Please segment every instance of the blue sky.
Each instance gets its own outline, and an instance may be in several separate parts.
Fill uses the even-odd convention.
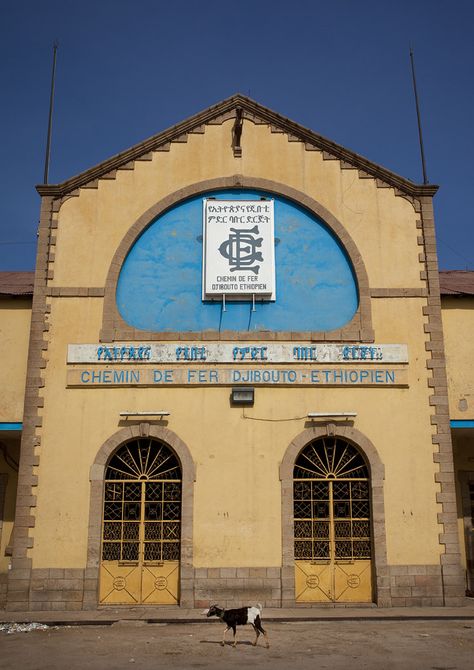
[[[474,2],[470,0],[331,0],[238,0],[113,0],[42,0],[0,0],[1,167],[0,230],[0,270],[28,270],[34,268],[40,199],[34,188],[43,178],[53,41],[59,40],[50,183],[60,182],[233,94],[239,92],[411,180],[421,183],[422,177],[409,57],[409,43],[414,47],[429,182],[441,186],[434,202],[441,269],[474,269],[474,224],[471,205],[474,177]]]

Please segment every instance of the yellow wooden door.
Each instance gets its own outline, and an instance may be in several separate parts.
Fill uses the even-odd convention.
[[[143,604],[177,604],[178,600],[179,568],[179,561],[165,561],[167,562],[152,564],[144,564],[142,571],[142,584],[141,591]]]
[[[181,524],[181,480],[175,476],[180,474],[176,458],[163,443],[142,444],[146,440],[137,440],[131,444],[127,444],[112,458],[106,473],[109,479],[105,482],[99,598],[100,604],[126,605],[142,604],[165,605],[179,603],[180,532]],[[135,480],[123,478],[126,474],[135,475]],[[169,479],[160,479],[160,475],[166,474]]]
[[[333,567],[329,561],[325,562],[295,561],[295,593],[297,602],[331,602],[333,593]]]
[[[353,446],[335,438],[324,438],[311,443],[300,454],[295,464],[294,479],[294,504],[295,596],[297,602],[372,602],[372,577],[369,480],[367,467],[361,456]]]

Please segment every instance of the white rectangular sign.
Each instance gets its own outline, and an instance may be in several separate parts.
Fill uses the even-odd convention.
[[[203,299],[228,298],[250,298],[252,295],[260,299],[275,300],[274,223],[274,200],[224,200],[208,198],[203,200]]]

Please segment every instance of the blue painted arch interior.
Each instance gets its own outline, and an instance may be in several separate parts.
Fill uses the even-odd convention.
[[[352,264],[340,242],[328,227],[313,213],[285,197],[260,191],[244,189],[202,193],[177,204],[152,221],[132,246],[120,270],[116,295],[118,311],[126,323],[138,329],[160,332],[223,331],[327,331],[341,328],[353,318],[358,306],[358,289]],[[251,301],[227,301],[225,312],[221,302],[202,301],[202,200],[207,197],[230,199],[248,199],[273,198],[275,203],[275,237],[276,301],[257,302],[253,312]]]

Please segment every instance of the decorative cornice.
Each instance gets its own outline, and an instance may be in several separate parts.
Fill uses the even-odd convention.
[[[204,133],[204,125],[220,123],[235,117],[237,108],[241,110],[242,117],[256,123],[269,125],[272,131],[286,133],[290,141],[300,141],[304,143],[307,150],[320,150],[326,160],[340,160],[342,167],[358,169],[363,177],[371,177],[399,191],[398,195],[405,195],[413,198],[432,197],[439,188],[435,185],[416,184],[340,145],[288,119],[247,97],[237,94],[143,141],[78,175],[58,184],[43,184],[36,187],[39,195],[61,198],[86,185],[91,188],[96,187],[98,178],[114,178],[104,176],[118,169],[133,169],[134,160],[151,160],[150,152],[162,150],[168,151],[171,142],[186,142],[188,133]]]

